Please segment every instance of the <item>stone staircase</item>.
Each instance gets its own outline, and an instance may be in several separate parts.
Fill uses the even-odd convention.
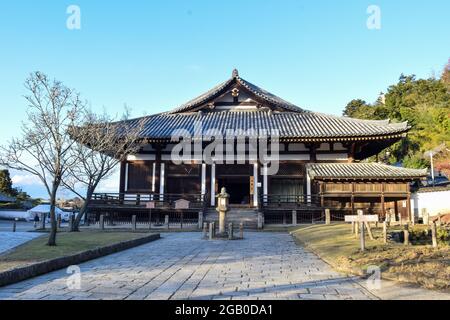
[[[231,210],[227,212],[227,223],[233,223],[233,228],[239,228],[240,223],[243,222],[245,229],[257,229],[257,222],[258,212],[256,209],[244,208],[231,208]],[[218,212],[214,209],[208,209],[204,215],[204,222],[210,223],[215,221],[217,226],[219,222],[219,216]]]

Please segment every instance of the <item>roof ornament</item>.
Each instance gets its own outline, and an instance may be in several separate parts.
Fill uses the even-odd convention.
[[[238,78],[239,77],[239,73],[237,69],[235,68],[232,73],[232,77],[234,78]]]

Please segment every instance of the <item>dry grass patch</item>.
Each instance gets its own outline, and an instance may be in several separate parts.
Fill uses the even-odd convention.
[[[316,253],[338,271],[360,275],[364,274],[368,266],[375,265],[381,268],[383,278],[417,284],[430,289],[439,289],[450,290],[450,246],[444,246],[434,249],[428,245],[403,246],[397,243],[382,244],[381,235],[381,229],[374,229],[375,241],[366,239],[367,249],[363,254],[359,250],[359,240],[351,232],[351,226],[347,224],[321,225],[295,228],[291,231],[295,239]]]

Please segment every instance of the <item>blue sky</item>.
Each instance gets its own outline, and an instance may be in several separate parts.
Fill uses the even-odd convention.
[[[423,1],[399,0],[391,1],[363,1],[235,0],[221,1],[189,0],[149,1],[98,1],[89,0],[55,1],[17,0],[2,3],[0,14],[0,106],[2,111],[0,143],[17,134],[26,109],[23,81],[31,71],[40,70],[78,90],[95,110],[105,109],[112,114],[121,113],[124,103],[131,107],[135,117],[167,110],[181,104],[229,77],[233,68],[238,68],[242,77],[304,108],[339,115],[347,102],[354,98],[362,98],[368,101],[375,101],[378,93],[397,81],[401,72],[424,77],[439,74],[450,56],[450,2],[445,0]],[[72,4],[78,5],[81,10],[81,30],[66,29],[67,7]],[[366,26],[368,6],[373,4],[381,8],[381,30],[369,30]],[[16,176],[16,181],[35,196],[45,196],[42,190],[34,181]],[[115,182],[113,178],[105,188],[114,188]]]

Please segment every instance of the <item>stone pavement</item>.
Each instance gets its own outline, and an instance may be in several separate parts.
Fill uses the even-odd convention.
[[[21,232],[0,232],[0,254],[29,241],[42,235],[41,233]]]
[[[296,245],[288,233],[246,233],[246,239],[237,241],[206,241],[200,239],[201,233],[178,233],[162,234],[163,239],[135,248],[81,264],[81,287],[77,289],[69,289],[67,282],[69,276],[64,269],[0,289],[0,299],[164,299],[226,300],[233,299],[374,299],[375,297],[354,280],[334,271],[315,255]]]

